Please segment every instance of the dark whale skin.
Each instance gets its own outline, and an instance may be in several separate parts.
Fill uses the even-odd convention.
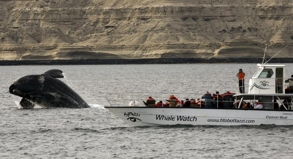
[[[52,69],[40,75],[30,75],[22,77],[13,83],[9,88],[9,93],[22,97],[20,104],[23,108],[29,109],[30,108],[34,108],[35,104],[37,104],[43,107],[49,108],[53,107],[68,108],[88,108],[89,106],[78,94],[58,78],[64,78],[61,70],[56,69]]]

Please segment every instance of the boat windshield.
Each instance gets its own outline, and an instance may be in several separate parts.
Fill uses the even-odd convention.
[[[271,78],[273,74],[273,70],[271,69],[262,69],[264,70],[260,73],[259,78]]]
[[[257,78],[260,73],[263,69],[263,67],[259,67],[253,76],[253,78]]]

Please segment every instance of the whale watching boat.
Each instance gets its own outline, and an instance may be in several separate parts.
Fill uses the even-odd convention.
[[[121,107],[117,106],[113,107],[109,106],[105,108],[120,118],[126,123],[132,126],[149,126],[172,125],[222,125],[226,126],[247,125],[293,125],[293,106],[292,100],[293,96],[292,89],[285,77],[285,65],[281,64],[270,64],[262,62],[262,64],[257,64],[257,69],[253,76],[250,78],[247,93],[238,93],[233,95],[233,107],[227,108],[180,107],[153,107],[125,106]],[[256,109],[252,106],[247,108],[243,106],[248,103],[255,106],[257,102],[262,104],[262,109]]]

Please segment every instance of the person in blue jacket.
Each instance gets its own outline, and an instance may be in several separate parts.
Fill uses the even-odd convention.
[[[210,94],[207,90],[206,95],[205,93],[202,97],[202,99],[205,99],[205,107],[208,108],[212,108],[212,97],[211,92]]]

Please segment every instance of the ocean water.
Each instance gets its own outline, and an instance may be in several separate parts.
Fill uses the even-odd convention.
[[[185,64],[157,65],[89,65],[19,66],[0,66],[1,75],[0,114],[0,158],[23,158],[97,158],[101,159],[114,158],[224,158],[272,159],[276,158],[289,159],[293,158],[293,127],[265,126],[216,127],[212,126],[142,127],[131,127],[125,124],[118,118],[106,110],[102,106],[126,106],[132,100],[142,101],[151,96],[158,100],[164,100],[172,93],[181,99],[188,98],[199,98],[207,91],[224,93],[225,91],[238,92],[236,74],[241,67],[246,74],[245,83],[247,87],[249,77],[253,75],[256,68],[256,64]],[[85,99],[92,107],[84,109],[69,109],[65,108],[45,109],[38,107],[31,110],[18,109],[17,103],[20,101],[20,97],[9,94],[8,89],[13,82],[23,76],[33,74],[41,74],[46,71],[55,68],[60,69],[64,71],[66,78],[62,80]],[[293,72],[293,64],[286,64],[286,73],[288,78]]]

